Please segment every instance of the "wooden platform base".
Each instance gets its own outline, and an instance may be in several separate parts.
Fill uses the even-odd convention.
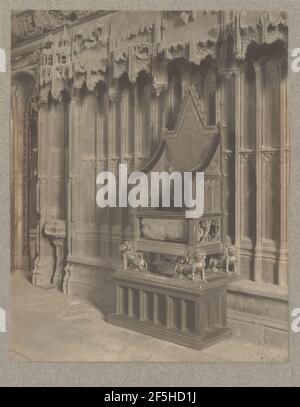
[[[231,330],[226,325],[226,299],[227,277],[222,273],[212,273],[207,276],[208,282],[179,281],[165,276],[159,276],[149,272],[143,273],[136,270],[130,271],[119,269],[112,276],[114,284],[115,300],[115,308],[114,313],[109,314],[107,319],[110,323],[148,335],[199,350],[206,347],[231,334]]]

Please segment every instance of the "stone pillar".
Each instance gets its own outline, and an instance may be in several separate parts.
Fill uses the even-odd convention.
[[[235,237],[235,183],[231,182],[235,178],[234,157],[235,129],[235,102],[234,97],[235,93],[233,72],[230,70],[225,70],[220,72],[221,76],[220,81],[220,133],[221,138],[222,176],[223,193],[222,196],[223,220],[223,227],[222,242],[230,241],[234,242]],[[230,105],[230,99],[232,102]]]
[[[128,174],[134,170],[134,133],[133,112],[134,108],[133,101],[133,89],[131,84],[126,84],[123,89],[122,93],[121,102],[121,162],[127,165]],[[121,220],[122,224],[122,228],[121,232],[123,241],[130,240],[132,239],[132,226],[131,221],[132,213],[133,209],[129,207],[125,208],[121,208],[122,219]]]
[[[109,143],[108,147],[108,151],[110,160],[109,167],[112,170],[114,167],[114,159],[119,158],[118,153],[119,153],[118,148],[117,120],[121,118],[117,118],[117,104],[119,100],[120,92],[119,94],[118,83],[114,81],[111,85],[108,90],[109,104],[109,109],[108,116],[109,114],[108,129],[109,138],[108,143]]]
[[[28,267],[28,259],[25,258],[24,243],[28,237],[23,233],[27,230],[26,219],[24,216],[27,212],[26,202],[27,174],[26,170],[27,166],[27,153],[28,137],[27,130],[28,111],[26,107],[30,96],[32,93],[35,81],[32,75],[25,73],[15,76],[12,80],[11,104],[12,112],[12,168],[13,172],[12,187],[12,206],[13,226],[12,249],[12,269],[20,269]]]
[[[114,173],[116,178],[117,184],[118,186],[118,171],[120,160],[121,146],[120,141],[121,137],[120,128],[121,130],[119,112],[120,95],[119,84],[117,80],[112,80],[108,92],[109,101],[108,124],[108,155],[109,159],[108,164],[108,170]],[[110,222],[111,246],[111,256],[118,254],[118,250],[119,242],[115,243],[116,238],[121,237],[121,211],[119,207],[115,207],[108,210]],[[118,199],[118,188],[117,190],[117,201]]]
[[[238,67],[233,70],[235,89],[235,243],[237,258],[237,270],[240,270],[240,256],[241,234],[241,227],[240,223],[241,217],[241,156],[240,152],[241,146],[242,116],[241,112],[242,100],[242,76],[241,71]]]
[[[262,144],[262,77],[261,66],[260,61],[254,64],[255,75],[256,77],[256,237],[254,279],[255,281],[260,282],[262,281],[262,266],[261,262],[262,248],[262,215],[261,198],[262,194],[261,173],[262,166],[260,148]]]
[[[280,193],[280,238],[279,261],[278,280],[278,284],[282,286],[287,286],[288,282],[288,226],[288,221],[287,217],[288,209],[288,183],[289,175],[288,177],[289,170],[288,166],[289,154],[288,125],[288,114],[287,81],[287,72],[286,61],[282,59],[279,63],[280,75],[280,186],[281,184]]]
[[[66,174],[65,161],[65,135],[67,131],[65,117],[66,113],[65,108],[65,101],[61,100],[49,103],[44,101],[39,109],[38,128],[38,209],[39,217],[37,239],[37,255],[33,272],[32,279],[33,284],[38,286],[47,287],[52,285],[56,264],[56,254],[51,241],[46,232],[47,224],[55,222],[65,222],[66,218],[65,187],[65,178]],[[62,276],[63,270],[58,270]]]
[[[167,88],[167,84],[154,83],[152,87],[152,101],[151,106],[152,138],[154,146],[158,145],[160,141],[162,122],[162,110],[163,106],[162,101],[163,95]]]
[[[140,161],[139,159],[141,155],[141,124],[140,113],[139,94],[138,85],[136,82],[134,85],[134,140],[135,162],[135,167],[137,170],[140,166]]]
[[[80,90],[73,88],[71,92],[68,104],[68,149],[66,153],[66,157],[68,169],[68,173],[66,178],[67,186],[67,194],[66,198],[67,204],[66,228],[68,232],[67,234],[66,251],[68,255],[62,278],[62,289],[64,293],[68,293],[68,286],[71,276],[71,271],[74,267],[72,263],[73,247],[73,230],[77,211],[76,204],[79,195],[78,174],[78,135],[79,119],[78,114],[80,99]],[[53,242],[57,250],[62,251],[62,239],[54,239]],[[61,260],[58,267],[62,266]]]
[[[98,90],[97,105],[96,138],[96,171],[97,175],[101,171],[108,171],[108,147],[109,139],[108,128],[109,128],[108,124],[109,98],[106,90],[103,86]],[[102,208],[96,207],[96,217],[97,227],[99,231],[101,240],[99,250],[100,248],[100,256],[105,257],[109,255],[109,240],[107,237],[110,231],[109,218],[109,208]]]
[[[140,166],[144,166],[151,158],[152,142],[152,116],[151,112],[152,92],[152,86],[147,78],[142,82],[140,83],[139,96],[139,104],[141,109],[140,111],[141,131],[140,135],[141,141],[141,153],[139,158]]]
[[[37,232],[37,255],[32,275],[32,283],[37,286],[45,287],[46,288],[51,286],[51,281],[54,265],[53,249],[50,240],[43,234],[43,229],[48,217],[48,196],[47,192],[48,176],[48,169],[50,138],[50,107],[47,101],[41,101],[38,118],[38,167],[37,204],[37,210],[39,217]]]
[[[153,72],[152,95],[152,101],[151,105],[152,113],[151,111],[152,129],[152,139],[155,147],[160,141],[161,132],[163,125],[163,110],[165,109],[164,98],[164,93],[167,91],[168,85],[167,60],[164,58],[161,59],[156,57],[153,62]]]

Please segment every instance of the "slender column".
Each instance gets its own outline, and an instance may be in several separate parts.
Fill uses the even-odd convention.
[[[221,297],[221,303],[222,321],[222,325],[224,328],[227,324],[227,293],[225,292]]]
[[[288,138],[288,121],[287,116],[288,112],[287,97],[287,82],[285,60],[280,60],[280,104],[280,187],[280,240],[279,261],[278,284],[282,286],[287,286],[288,282],[288,265],[287,261],[288,257],[287,218],[288,206],[288,155],[289,151]]]
[[[159,105],[159,93],[158,93],[156,88],[152,86],[151,101],[151,133],[152,141],[155,146],[158,145],[159,141],[159,134],[158,125],[159,117],[158,119],[159,108],[158,103]]]
[[[108,122],[108,154],[109,158],[108,165],[108,169],[115,174],[117,182],[118,184],[118,167],[120,160],[120,151],[118,151],[118,138],[120,136],[117,132],[117,120],[120,120],[120,117],[117,117],[117,105],[119,101],[119,97],[120,95],[117,81],[112,81],[112,82],[108,90],[109,103]],[[120,234],[121,218],[120,208],[116,207],[117,208],[109,208],[109,216],[110,222],[111,232],[115,233]],[[113,254],[114,248],[111,254]]]
[[[172,320],[172,298],[167,295],[165,296],[166,306],[166,328],[171,328]]]
[[[65,197],[65,178],[66,174],[65,161],[65,135],[67,131],[65,116],[65,102],[62,98],[48,105],[47,101],[41,105],[39,112],[39,123],[38,146],[39,150],[38,169],[38,207],[39,219],[37,248],[38,256],[36,260],[32,278],[34,284],[44,286],[50,286],[55,265],[55,251],[52,246],[51,241],[44,233],[46,227],[56,222],[65,225],[66,218]]]
[[[108,139],[109,141],[108,132],[108,108],[109,102],[107,92],[103,89],[99,91],[97,99],[97,110],[96,133],[96,171],[97,175],[100,171],[108,171]],[[102,208],[96,207],[96,220],[98,229],[101,235],[103,235],[100,250],[100,256],[109,256],[108,247],[108,240],[107,236],[109,229],[109,208]]]
[[[163,93],[165,92],[167,88],[167,84],[154,83],[152,89],[152,95],[151,114],[151,118],[152,126],[151,124],[152,132],[152,140],[155,146],[159,144],[160,140],[161,125],[162,113],[161,109]]]
[[[158,322],[158,297],[156,293],[153,293],[153,324],[157,324]]]
[[[142,132],[141,130],[142,144],[142,153],[140,159],[140,165],[143,166],[148,162],[151,157],[152,144],[153,140],[152,135],[153,137],[152,130],[152,116],[151,112],[152,94],[152,86],[148,82],[143,85],[142,93],[143,97],[142,97],[140,102],[141,108],[141,124]]]
[[[117,143],[117,128],[116,124],[117,118],[117,103],[119,99],[119,90],[117,85],[118,84],[114,82],[108,90],[109,103],[108,122],[108,131],[109,137],[108,141],[109,145],[108,144],[109,161],[110,159],[109,167],[112,171],[114,166],[114,160],[118,158]]]
[[[233,73],[230,69],[227,71],[221,71],[219,97],[220,109],[216,109],[220,111],[218,120],[220,123],[220,134],[221,138],[220,153],[222,161],[221,172],[222,176],[221,181],[221,207],[223,211],[222,223],[223,223],[221,240],[225,242],[228,240],[234,240],[234,231],[229,222],[234,220],[234,212],[231,217],[229,214],[231,205],[228,201],[228,196],[235,197],[235,184],[231,183],[230,175],[231,163],[233,159],[233,147],[230,143],[229,139],[230,131],[233,125],[229,115],[230,109],[234,109],[234,105],[228,106],[229,95],[228,96]],[[233,207],[232,212],[233,212],[235,204]]]
[[[121,304],[120,306],[121,300],[121,290],[122,290],[120,286],[116,284],[115,289],[115,296],[116,294],[115,301],[115,311],[117,315],[121,313]]]
[[[134,141],[134,128],[131,128],[131,113],[133,108],[135,107],[130,104],[133,102],[131,85],[126,85],[123,90],[121,100],[121,162],[127,165],[128,175],[134,168],[134,153],[133,149]],[[131,210],[133,209],[127,208],[120,209],[121,213],[122,231],[122,239],[125,240],[131,239],[132,231],[131,218],[130,220]]]
[[[256,236],[255,259],[255,270],[254,279],[259,282],[263,280],[262,275],[262,261],[261,257],[262,251],[262,185],[262,169],[261,154],[260,149],[262,145],[262,79],[261,64],[262,63],[258,62],[254,64],[255,75],[256,77]]]
[[[21,85],[12,86],[12,113],[13,117],[12,124],[13,146],[13,152],[12,156],[13,164],[13,267],[19,269],[23,269],[23,188],[24,153],[23,148],[25,132],[25,102]]]
[[[181,299],[181,330],[184,331],[187,329],[187,305],[185,300],[183,299]]]
[[[194,303],[194,331],[195,335],[200,335],[201,333],[201,316],[200,307],[202,306],[200,302],[196,301]]]
[[[139,158],[141,154],[141,126],[140,113],[139,94],[138,85],[136,82],[134,85],[134,136],[135,164],[135,168],[138,169],[140,165]]]
[[[134,310],[133,307],[134,303],[133,290],[130,288],[128,288],[128,317],[131,318],[132,318],[134,314]]]
[[[79,124],[79,119],[78,114],[80,99],[80,90],[75,88],[71,90],[67,113],[68,115],[68,149],[66,153],[67,169],[68,176],[67,181],[67,227],[68,231],[67,236],[67,249],[68,257],[73,256],[73,230],[76,219],[76,202],[78,198],[78,161],[79,163],[78,154],[78,135],[77,131]],[[68,286],[70,279],[70,272],[72,268],[68,258],[67,259],[67,263],[65,267],[62,288],[64,293],[70,292]]]
[[[129,91],[127,87],[126,86],[123,90],[121,98],[121,133],[122,131],[121,140],[121,159],[122,163],[128,156],[129,152],[129,128],[128,124],[129,118]]]
[[[237,68],[233,72],[234,76],[235,90],[235,185],[236,187],[235,198],[235,245],[237,252],[237,269],[240,270],[240,254],[241,232],[241,160],[240,156],[241,140],[241,134],[242,124],[241,117],[242,95],[242,88],[241,84],[242,80],[241,70]]]
[[[47,101],[41,101],[40,106],[38,120],[38,174],[37,197],[37,209],[39,216],[37,231],[37,254],[32,275],[32,283],[38,286],[47,287],[51,287],[51,277],[54,266],[54,262],[53,249],[50,240],[44,235],[43,230],[44,225],[48,217],[48,179],[50,136],[50,107]]]
[[[104,151],[103,146],[104,135],[103,108],[103,102],[104,102],[102,93],[97,88],[95,92],[96,92],[96,132],[95,142],[96,146],[95,145],[96,155],[95,165],[96,173],[96,178],[100,171],[103,171],[103,155]],[[97,229],[100,230],[101,226],[101,217],[103,208],[99,209],[96,205],[96,221]],[[96,192],[97,194],[97,189]]]
[[[12,201],[13,223],[12,260],[14,268],[19,268],[28,267],[28,256],[25,257],[24,243],[28,239],[28,234],[26,221],[27,217],[27,188],[26,184],[27,178],[27,170],[28,126],[28,102],[33,90],[34,82],[33,77],[20,74],[20,76],[12,80],[11,104],[12,112],[12,153],[13,176]]]
[[[158,144],[160,140],[160,135],[162,124],[163,108],[162,104],[163,100],[163,94],[168,88],[167,60],[163,59],[155,58],[153,62],[153,74],[152,97],[152,138],[154,145]]]
[[[143,290],[139,290],[139,320],[140,322],[144,321],[145,317],[145,312],[144,307],[145,303],[144,298],[144,292]]]

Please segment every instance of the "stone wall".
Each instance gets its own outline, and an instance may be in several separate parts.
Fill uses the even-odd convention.
[[[238,335],[246,336],[251,324],[261,331],[253,338],[260,342],[275,342],[270,337],[274,330],[285,331],[284,318],[287,305],[287,215],[288,145],[286,68],[287,58],[287,23],[285,13],[241,12],[206,12],[188,11],[120,12],[22,12],[13,15],[12,77],[14,86],[12,110],[13,124],[14,222],[14,266],[23,267],[26,255],[31,258],[33,284],[46,287],[53,284],[65,292],[88,296],[105,310],[111,310],[112,292],[109,275],[119,262],[118,244],[135,236],[134,211],[120,208],[101,209],[96,206],[96,174],[107,169],[116,172],[119,163],[127,163],[129,170],[138,169],[150,160],[159,144],[162,128],[172,129],[175,125],[181,102],[188,87],[195,91],[207,124],[220,126],[221,145],[216,156],[221,166],[221,176],[218,182],[207,180],[205,185],[206,197],[218,197],[222,214],[223,243],[231,239],[238,251],[238,266],[247,288],[233,286],[229,292],[230,319]],[[34,130],[28,124],[28,105],[38,104],[37,133],[38,137],[37,198],[38,226],[30,229],[26,208],[32,204],[27,191],[29,159],[26,148]],[[37,239],[29,248],[30,236]],[[281,293],[273,296],[273,287]],[[246,290],[251,282],[251,294]],[[270,315],[273,305],[277,311]],[[265,302],[260,306],[262,294]]]

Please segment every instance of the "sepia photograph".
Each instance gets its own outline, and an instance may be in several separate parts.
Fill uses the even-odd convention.
[[[250,362],[289,362],[288,259],[289,140],[288,83],[288,15],[285,11],[201,10],[29,10],[11,11],[10,192],[11,196],[11,263],[10,358],[15,361],[54,362]]]

